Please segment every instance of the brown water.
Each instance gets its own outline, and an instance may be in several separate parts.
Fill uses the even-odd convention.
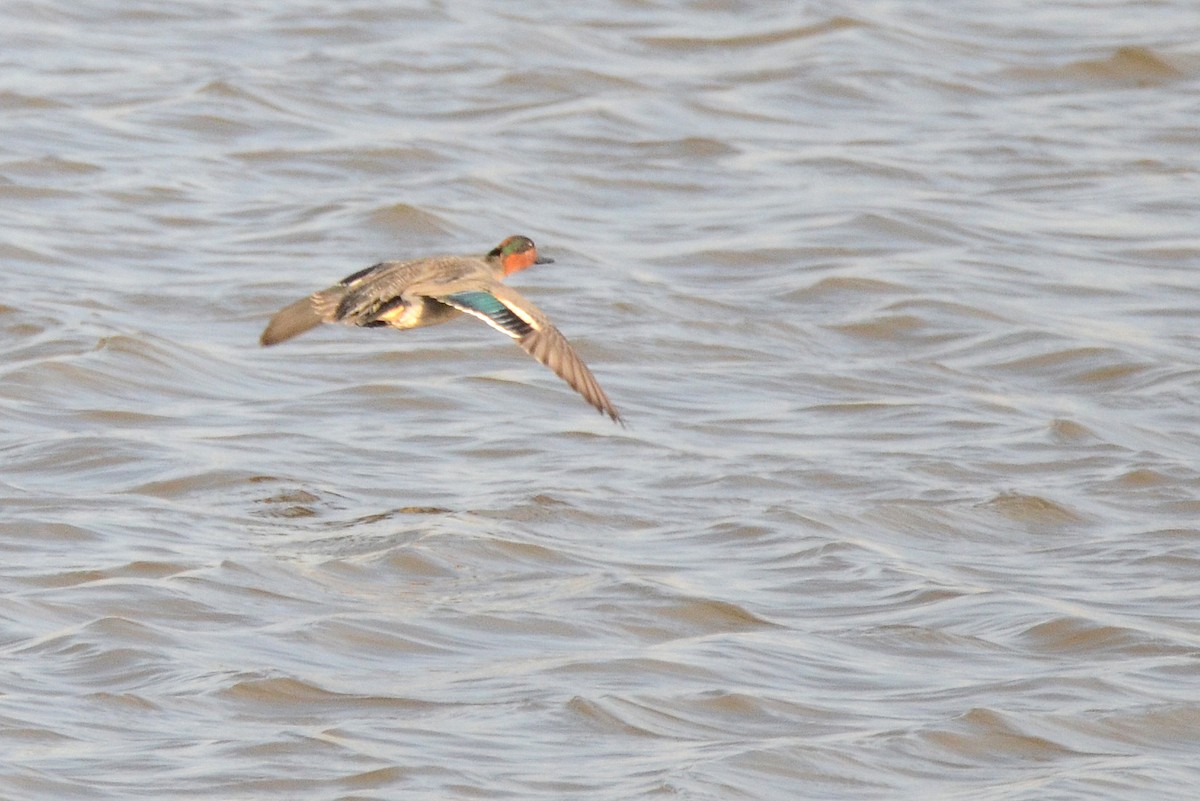
[[[0,13],[0,549],[0,799],[1195,799],[1200,783],[1200,233],[1200,17],[1190,2],[952,3],[724,2],[478,3],[87,3],[9,2]],[[326,329],[267,351],[255,339],[276,308],[380,258],[487,249],[510,232],[531,235],[556,262],[513,278],[572,338],[631,425],[616,427],[503,338],[471,319],[415,333]]]

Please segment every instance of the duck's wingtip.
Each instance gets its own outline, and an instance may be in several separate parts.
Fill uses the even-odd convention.
[[[267,347],[278,344],[294,336],[294,332],[279,324],[278,316],[270,321],[259,337],[259,342],[260,346]]]
[[[278,311],[270,320],[258,340],[262,346],[270,346],[286,341],[315,327],[324,321],[324,317],[316,307],[314,300],[322,294],[315,295],[301,299]]]

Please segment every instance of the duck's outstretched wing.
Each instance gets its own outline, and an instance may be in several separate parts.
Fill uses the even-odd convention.
[[[383,262],[351,274],[332,286],[294,302],[273,315],[260,338],[260,343],[264,346],[274,345],[308,331],[322,323],[343,321],[347,316],[346,311],[362,311],[347,308],[347,303],[365,286],[376,282],[388,272],[394,273],[402,264]]]
[[[613,421],[624,424],[621,417],[589,369],[563,335],[535,305],[511,288],[492,281],[488,286],[472,288],[450,288],[446,293],[430,292],[430,287],[420,287],[421,292],[445,304],[477,317],[513,339],[528,353],[559,376],[602,414],[607,414]]]

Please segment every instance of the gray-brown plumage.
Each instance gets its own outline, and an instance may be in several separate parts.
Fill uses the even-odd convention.
[[[594,377],[566,339],[534,304],[500,281],[509,274],[552,259],[540,258],[532,241],[522,236],[511,236],[484,256],[440,256],[404,262],[383,262],[353,274],[334,285],[287,306],[273,316],[259,339],[263,346],[275,345],[325,323],[340,323],[364,327],[414,328],[443,323],[463,313],[473,315],[514,339],[528,353],[559,376],[603,414],[618,422],[624,422]]]

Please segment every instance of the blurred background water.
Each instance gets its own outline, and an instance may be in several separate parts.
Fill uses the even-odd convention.
[[[0,649],[0,796],[6,799],[228,798],[1193,799],[1200,783],[1199,394],[1200,16],[1189,2],[761,2],[613,0],[597,3],[42,2],[7,2],[0,13]],[[268,351],[256,346],[264,322],[278,307],[380,259],[485,250],[513,232],[531,236],[556,263],[512,278],[570,337],[630,424],[625,430],[600,417],[552,375],[476,320],[407,333],[327,328]]]

